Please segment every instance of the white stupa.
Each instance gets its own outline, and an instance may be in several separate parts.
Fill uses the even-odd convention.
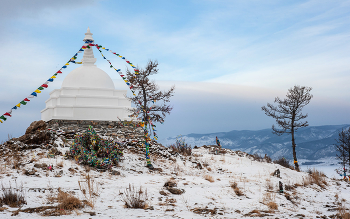
[[[88,120],[109,121],[130,120],[130,112],[127,110],[131,108],[131,101],[125,98],[127,91],[125,90],[116,90],[113,82],[107,73],[100,69],[95,65],[96,59],[94,56],[92,48],[86,48],[82,60],[82,66],[72,71],[67,75],[62,84],[61,89],[55,89],[50,93],[50,97],[46,102],[46,108],[41,111],[41,119],[45,121],[54,120]],[[84,41],[89,40],[94,41],[91,34],[89,27],[85,36]]]

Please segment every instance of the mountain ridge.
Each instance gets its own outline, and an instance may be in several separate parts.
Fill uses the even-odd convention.
[[[275,160],[281,157],[285,157],[288,159],[292,159],[291,135],[285,134],[278,136],[273,134],[271,129],[262,129],[260,130],[234,130],[226,132],[220,132],[204,134],[192,133],[180,136],[190,145],[193,146],[211,145],[216,144],[215,141],[216,135],[219,139],[222,147],[234,150],[240,150],[252,154],[257,153],[262,155],[266,154]],[[342,124],[340,125],[333,125],[311,126],[298,129],[295,134],[295,139],[297,146],[296,151],[298,159],[318,160],[316,159],[331,157],[335,157],[336,151],[333,145],[336,144],[336,140],[338,136],[339,131],[350,127],[350,124]],[[162,144],[169,145],[175,142],[176,137],[165,138]]]

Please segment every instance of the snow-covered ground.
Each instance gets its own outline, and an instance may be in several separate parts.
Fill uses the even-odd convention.
[[[87,206],[81,209],[74,211],[69,215],[62,215],[61,218],[204,218],[249,218],[253,216],[268,218],[312,218],[335,215],[337,211],[336,209],[340,200],[344,199],[342,205],[349,209],[350,203],[350,183],[325,177],[326,184],[323,188],[317,184],[304,185],[309,176],[307,172],[298,172],[288,169],[276,164],[256,161],[243,152],[234,152],[229,150],[223,155],[216,155],[209,153],[209,149],[201,147],[193,150],[192,156],[186,157],[175,156],[168,158],[151,154],[153,164],[158,170],[150,170],[145,166],[144,153],[136,151],[131,148],[124,150],[124,159],[119,166],[113,168],[115,176],[111,171],[102,172],[79,165],[72,160],[67,160],[60,156],[53,158],[48,158],[42,149],[28,150],[22,154],[26,164],[18,169],[12,169],[11,161],[5,162],[1,157],[0,180],[5,188],[10,182],[13,186],[23,184],[27,204],[20,207],[23,209],[54,205],[48,202],[48,197],[56,194],[59,189],[72,194],[82,200],[86,199],[78,183],[83,184],[88,173],[92,178],[94,185],[98,187],[95,191],[97,196],[91,201],[95,201],[94,208]],[[136,209],[126,208],[122,197],[129,185],[147,190],[148,200],[148,209]],[[10,216],[20,208],[3,207],[0,213],[0,218],[37,218],[44,217],[37,213],[25,213],[20,211],[16,217]],[[169,180],[174,181],[179,189],[184,189],[184,193],[180,195],[172,194],[163,186]],[[296,188],[279,193],[279,180],[284,184]],[[53,165],[53,171],[34,167],[34,165],[44,163]],[[243,195],[239,197],[231,186],[235,183]],[[23,170],[36,170],[35,175],[24,175]],[[271,175],[276,169],[280,169],[281,178]],[[268,208],[275,203],[278,209]],[[58,147],[63,152],[69,148]],[[95,212],[96,216],[90,216],[90,212]],[[212,182],[204,178],[212,178]],[[203,167],[201,170],[198,164]]]

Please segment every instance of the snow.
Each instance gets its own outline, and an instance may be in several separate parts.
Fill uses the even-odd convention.
[[[88,207],[75,211],[70,215],[62,215],[61,218],[204,218],[250,218],[249,213],[251,216],[258,215],[250,212],[257,210],[262,214],[267,214],[266,218],[300,218],[302,214],[307,218],[314,218],[325,215],[329,216],[337,213],[331,206],[335,206],[336,194],[341,199],[346,199],[344,206],[349,208],[350,186],[348,182],[326,178],[327,185],[324,189],[315,184],[306,186],[302,186],[309,174],[305,172],[297,172],[272,163],[254,161],[245,152],[236,152],[225,149],[227,153],[223,155],[216,155],[209,153],[209,149],[202,147],[194,149],[191,157],[174,156],[170,159],[160,155],[152,155],[152,147],[150,151],[153,165],[163,171],[152,171],[145,167],[145,159],[143,151],[136,152],[130,148],[124,149],[124,158],[117,168],[113,166],[113,170],[120,172],[120,175],[111,175],[110,171],[102,172],[79,165],[72,160],[64,159],[62,155],[51,159],[39,153],[44,149],[26,150],[23,156],[27,161],[36,160],[31,163],[27,162],[20,170],[13,169],[10,163],[5,163],[1,159],[0,179],[3,186],[23,184],[27,203],[22,209],[49,205],[47,199],[48,195],[53,194],[60,189],[67,192],[74,192],[74,196],[82,200],[86,199],[79,187],[78,181],[83,181],[86,174],[90,175],[99,187],[94,208]],[[129,184],[146,189],[149,199],[148,205],[154,208],[136,209],[125,208],[121,193],[124,193]],[[172,194],[167,191],[163,184],[171,179],[177,183],[177,188],[184,189],[185,193],[178,195]],[[285,185],[300,184],[294,190],[278,193],[278,184],[280,180]],[[192,211],[196,208],[214,209],[218,212],[214,215],[208,214],[197,214]],[[20,212],[15,218],[46,218],[36,213],[28,213]],[[2,206],[8,208],[0,212],[0,218],[12,218],[10,214],[19,209]],[[42,163],[51,164],[55,167],[53,171],[34,168],[34,163]],[[237,196],[230,186],[233,181],[237,183],[238,188],[243,192],[244,196]],[[272,212],[266,204],[269,201],[275,202],[279,209]],[[22,169],[33,169],[37,170],[36,175],[23,175]],[[58,148],[64,153],[69,147],[63,147],[63,142],[56,141]],[[281,179],[270,175],[277,169],[281,170]],[[214,182],[210,182],[205,179],[205,175],[213,176]],[[168,154],[167,150],[158,149],[159,153]],[[92,216],[85,212],[96,212],[96,216]],[[198,169],[196,163],[200,163],[204,168]],[[58,173],[63,170],[63,176],[56,177]],[[290,202],[286,197],[286,193],[292,197]],[[164,191],[168,196],[161,195],[159,191]],[[68,168],[76,169],[75,174]],[[64,167],[59,167],[60,163]]]

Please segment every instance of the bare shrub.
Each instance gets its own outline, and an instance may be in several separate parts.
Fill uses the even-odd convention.
[[[57,197],[57,200],[59,204],[58,207],[60,209],[62,209],[66,210],[71,211],[75,209],[79,209],[83,207],[82,201],[78,199],[79,198],[73,196],[73,195],[63,191],[59,190]]]
[[[48,195],[47,200],[51,203],[57,202],[58,203],[57,207],[51,210],[45,211],[41,214],[44,216],[55,216],[66,215],[72,213],[74,210],[83,208],[84,206],[83,202],[79,199],[71,194],[67,192],[62,191],[59,187],[58,189],[58,193],[56,194],[52,194],[52,193]]]
[[[99,195],[99,190],[98,183],[88,174],[86,175],[85,175],[83,179],[78,181],[79,187],[79,188],[85,197],[87,201],[87,205],[89,205],[93,209],[96,202],[96,199]]]
[[[279,160],[274,160],[273,163],[278,164],[284,167],[292,169],[292,167],[289,162],[290,161],[283,157],[281,158],[277,159]]]
[[[254,161],[259,161],[260,162],[264,159],[257,153],[256,153],[252,155],[252,157]]]
[[[323,172],[319,171],[314,168],[315,169],[310,169],[307,171],[309,174],[307,178],[305,179],[304,180],[304,186],[310,185],[311,184],[315,184],[321,187],[321,188],[325,188],[328,185],[326,180],[326,176]]]
[[[293,186],[285,184],[285,186],[284,186],[286,191],[291,191],[295,189]]]
[[[271,181],[269,180],[271,179],[266,179],[266,187],[268,191],[272,191],[273,189],[273,185]]]
[[[350,214],[349,210],[346,209],[345,204],[346,200],[344,199],[339,200],[339,196],[337,193],[335,196],[335,204],[337,205],[337,209],[338,213],[337,214],[339,218],[346,219],[350,219]]]
[[[134,208],[145,209],[148,205],[148,199],[147,190],[143,191],[141,186],[139,189],[135,189],[135,187],[130,185],[129,183],[129,187],[125,189],[124,193],[122,193],[122,199],[124,202],[126,207],[129,208]]]
[[[237,183],[235,182],[230,182],[230,186],[234,191],[237,196],[243,196],[244,194],[243,193],[237,185]]]
[[[210,182],[214,182],[215,181],[213,177],[210,175],[204,175],[204,179]]]
[[[16,182],[16,186],[14,187],[13,188],[10,182],[8,189],[7,187],[6,189],[2,183],[1,193],[2,191],[2,193],[0,197],[0,205],[4,204],[9,206],[12,207],[19,207],[23,205],[23,204],[27,204],[26,199],[25,201],[25,196],[23,188],[23,184],[22,184],[18,187]]]
[[[275,193],[268,192],[266,193],[265,194],[263,198],[262,203],[269,207],[269,208],[271,211],[278,210],[278,206],[275,201]]]
[[[190,156],[192,152],[192,150],[191,145],[188,145],[183,138],[179,138],[177,136],[175,144],[170,145],[169,147],[172,151],[186,156]]]

